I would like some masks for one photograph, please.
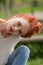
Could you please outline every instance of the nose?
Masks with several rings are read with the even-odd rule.
[[[14,27],[14,30],[20,30],[22,28],[20,27]]]

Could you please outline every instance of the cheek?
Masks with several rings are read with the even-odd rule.
[[[18,21],[15,21],[13,24],[13,26],[18,26]]]
[[[19,31],[15,31],[14,34],[17,34],[15,35],[19,34]]]
[[[11,32],[11,34],[18,35],[19,33],[19,31],[15,31]]]
[[[28,31],[28,28],[24,27],[22,27],[23,36],[24,35],[26,35]]]

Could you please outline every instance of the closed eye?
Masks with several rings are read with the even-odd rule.
[[[19,29],[19,34],[22,35],[24,33],[20,30]]]
[[[19,22],[21,21],[18,21],[18,26],[22,26],[23,25]]]
[[[18,22],[18,27],[19,25],[22,29],[22,24],[19,20]],[[20,28],[19,30],[19,34],[22,35],[23,33],[23,32]]]

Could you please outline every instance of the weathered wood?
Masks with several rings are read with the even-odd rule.
[[[22,41],[28,42],[26,41],[31,42],[33,41],[34,42],[39,41],[43,41],[43,35],[39,35],[41,36],[34,36],[30,38],[21,38],[21,42]]]

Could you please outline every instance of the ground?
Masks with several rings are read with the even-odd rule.
[[[39,58],[36,59],[28,61],[27,65],[43,65],[43,59]]]

